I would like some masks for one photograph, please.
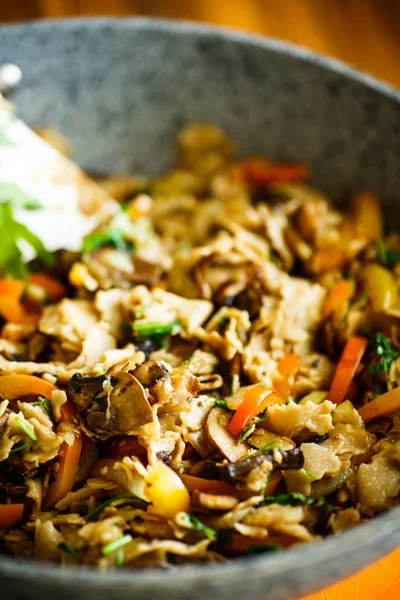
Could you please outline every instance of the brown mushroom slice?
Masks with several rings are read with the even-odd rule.
[[[258,449],[262,448],[262,447],[272,443],[276,443],[276,446],[283,450],[288,450],[293,448],[297,445],[290,439],[282,436],[278,436],[260,427],[256,429],[252,435],[247,438],[247,442],[252,446]]]
[[[220,407],[214,407],[208,415],[206,423],[206,431],[209,438],[212,443],[229,461],[234,462],[238,461],[244,458],[248,452],[248,448],[246,444],[237,440],[227,429],[232,415]]]
[[[199,430],[192,432],[187,433],[185,437],[185,441],[189,442],[202,458],[209,456],[214,450],[213,446],[210,442],[203,428]]]
[[[171,370],[166,363],[150,359],[141,364],[136,366],[134,370],[130,371],[131,375],[132,375],[143,385],[147,387],[151,387],[160,379],[165,378],[169,378]]]
[[[262,291],[257,287],[242,281],[233,280],[222,284],[214,294],[214,301],[217,306],[223,306],[234,307],[242,310],[246,310],[249,314],[251,319],[256,318],[260,310],[262,303]]]
[[[224,383],[222,376],[218,374],[209,374],[207,375],[199,375],[198,378],[201,384],[201,391],[205,391],[218,389],[222,387]]]
[[[195,490],[192,495],[191,500],[193,506],[200,507],[212,511],[230,511],[238,504],[239,500],[233,496],[225,495],[216,495],[203,492]]]
[[[126,372],[121,371],[116,377],[117,383],[113,387],[108,399],[107,418],[109,422],[115,422],[120,433],[129,434],[139,427],[153,421],[154,419],[153,412],[143,387],[136,377]]]
[[[78,411],[82,411],[86,410],[91,402],[99,395],[104,395],[104,390],[103,385],[107,378],[108,377],[104,375],[83,377],[80,373],[76,373],[71,378],[68,385],[67,392],[68,399],[71,401]],[[113,378],[111,378],[111,384],[113,384]]]
[[[219,467],[219,473],[222,479],[228,483],[236,483],[249,474],[254,469],[258,467],[265,461],[270,462],[276,470],[297,470],[302,468],[304,464],[304,457],[301,448],[296,448],[286,451],[279,451],[279,461],[273,452],[259,454],[248,458],[244,460],[239,460],[233,464],[229,464]]]

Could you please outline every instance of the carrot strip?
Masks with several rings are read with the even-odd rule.
[[[278,372],[281,374],[282,378],[274,380],[274,389],[286,400],[293,387],[295,377],[299,370],[301,364],[300,359],[297,354],[289,353],[280,360],[277,367]]]
[[[238,437],[243,429],[250,423],[251,419],[261,412],[263,412],[268,405],[275,404],[283,404],[285,401],[278,393],[262,384],[258,384],[251,388],[244,396],[242,401],[231,420],[228,427],[229,432],[236,437]]]
[[[109,457],[117,459],[121,459],[127,456],[136,456],[146,454],[147,452],[146,448],[140,444],[136,437],[131,438],[117,441],[113,443]]]
[[[36,376],[23,374],[0,375],[0,397],[10,400],[14,400],[20,397],[33,395],[34,396],[40,395],[50,399],[52,391],[57,389],[54,385]]]
[[[305,165],[299,164],[286,164],[274,163],[262,156],[254,156],[246,159],[233,166],[231,170],[231,174],[233,178],[241,180],[251,186],[259,186],[277,183],[299,181],[304,180],[309,174],[309,170]]]
[[[342,312],[347,302],[349,302],[354,292],[354,282],[351,280],[340,280],[330,290],[324,303],[322,310],[322,317],[326,318],[332,315],[338,317]]]
[[[384,417],[392,414],[399,410],[400,410],[400,387],[397,387],[377,397],[373,400],[359,409],[359,413],[365,424],[376,418],[380,417]]]
[[[129,204],[128,211],[129,216],[133,219],[141,218],[147,216],[150,212],[152,208],[152,198],[146,194],[140,194],[133,198]]]
[[[24,504],[0,504],[0,529],[5,529],[13,527],[15,525],[22,519],[24,507]]]
[[[328,399],[337,404],[341,403],[344,399],[354,376],[363,356],[368,343],[367,339],[360,336],[352,336],[347,343],[342,354],[334,377],[330,391],[328,394]]]
[[[266,486],[264,494],[265,497],[273,495],[282,479],[282,475],[280,471],[275,471]]]
[[[349,257],[344,250],[337,248],[332,248],[326,249],[317,250],[312,256],[309,267],[312,272],[317,274],[329,272],[329,271],[343,268],[349,261]]]

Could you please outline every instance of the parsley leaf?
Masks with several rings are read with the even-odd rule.
[[[371,365],[368,369],[369,372],[373,374],[378,373],[386,373],[388,372],[393,361],[397,359],[400,355],[399,352],[392,348],[391,340],[383,335],[382,333],[378,332],[371,338],[371,344],[378,359],[378,361]]]
[[[99,248],[106,246],[110,246],[122,250],[131,250],[132,248],[130,243],[125,240],[125,233],[121,228],[115,227],[111,227],[108,229],[93,232],[85,238],[82,248],[82,253],[89,253]]]
[[[28,272],[28,268],[24,261],[22,252],[19,245],[21,242],[30,246],[35,250],[39,258],[48,264],[52,264],[54,260],[53,255],[47,251],[40,239],[34,234],[22,223],[15,221],[10,203],[6,202],[0,202],[0,238],[1,242],[0,249],[0,270],[1,274],[11,276],[17,279],[25,279]]]

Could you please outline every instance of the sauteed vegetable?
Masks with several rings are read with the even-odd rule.
[[[14,220],[12,196],[2,204],[0,227],[8,241],[0,246],[0,552],[70,565],[96,565],[102,569],[159,567],[171,568],[183,563],[224,561],[258,552],[275,552],[344,531],[397,504],[400,490],[400,236],[384,235],[381,203],[373,193],[361,192],[346,200],[339,211],[328,196],[306,184],[308,169],[302,164],[284,164],[259,156],[236,160],[234,143],[217,125],[197,124],[185,127],[178,135],[178,167],[158,178],[119,176],[98,179],[100,184],[118,201],[120,209],[83,240],[81,253],[62,250],[51,254],[34,234]],[[36,258],[26,264],[16,240],[22,238],[36,250]]]

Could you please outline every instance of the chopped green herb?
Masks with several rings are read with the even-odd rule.
[[[378,239],[376,243],[376,248],[377,256],[379,260],[383,265],[387,265],[387,256],[386,249],[382,240],[383,239]]]
[[[30,199],[32,200],[28,200],[22,204],[22,207],[27,210],[38,210],[43,209],[43,205],[41,203],[34,199]]]
[[[268,415],[267,417],[259,418],[254,421],[248,426],[243,429],[239,437],[243,440],[244,438],[250,430],[261,422],[269,420],[269,419]]]
[[[48,264],[52,264],[54,260],[53,255],[47,251],[40,239],[34,235],[24,224],[15,221],[10,203],[4,202],[0,202],[0,237],[1,241],[0,252],[0,270],[1,274],[11,276],[17,279],[25,279],[28,272],[28,268],[24,260],[22,250],[19,248],[21,243],[26,244],[35,250],[39,258]]]
[[[388,372],[393,361],[399,357],[400,353],[392,348],[391,340],[383,335],[382,333],[378,332],[372,337],[371,344],[378,358],[378,361],[370,366],[367,370],[372,374],[381,372],[386,373]]]
[[[138,322],[134,321],[131,326],[138,341],[143,341],[149,338],[153,338],[160,340],[168,336],[175,335],[180,331],[181,325],[180,321],[175,321],[171,323],[149,322]]]
[[[129,534],[127,534],[108,544],[102,548],[102,555],[107,556],[112,553],[118,550],[129,543],[133,540],[133,537]]]
[[[15,421],[19,426],[26,434],[31,439],[34,441],[37,441],[37,437],[35,433],[33,428],[28,427],[21,419],[22,418],[16,416]]]
[[[384,384],[378,384],[372,391],[372,393],[374,398],[387,392],[387,386]]]
[[[400,249],[386,249],[382,241],[378,239],[376,248],[378,258],[381,263],[382,264],[391,268],[395,267],[400,261]]]
[[[13,447],[11,451],[10,450],[10,454],[26,450],[26,449],[30,448],[31,444],[30,443],[26,443],[21,445]]]
[[[96,519],[106,507],[110,505],[116,501],[124,499],[130,499],[143,500],[134,494],[130,493],[120,495],[110,498],[99,505],[90,512],[87,516],[87,521],[92,521]]]
[[[125,233],[121,228],[111,227],[108,229],[94,232],[85,238],[82,248],[82,253],[89,253],[99,248],[106,246],[110,246],[122,250],[131,250],[131,245],[125,239]]]
[[[186,514],[188,518],[188,519],[197,531],[198,531],[202,533],[212,541],[216,541],[217,537],[217,532],[213,529],[205,525],[198,519],[194,516],[187,513]]]
[[[261,554],[271,552],[277,552],[281,551],[281,547],[278,545],[268,544],[264,544],[262,545],[255,545],[251,546],[246,550],[245,554],[248,555]]]
[[[79,550],[74,549],[68,544],[64,542],[62,542],[58,545],[58,549],[59,549],[68,554],[74,557],[77,557]]]
[[[216,399],[215,401],[214,399],[214,404],[222,408],[228,408],[227,401],[226,399]]]
[[[272,452],[270,451],[278,448],[277,444],[278,440],[276,437],[275,439],[259,448],[257,451],[250,455],[250,458],[258,455],[267,453]]]
[[[314,475],[314,474],[307,470],[307,469],[304,468],[302,469],[305,473],[311,480],[315,481],[319,478]]]
[[[125,559],[125,554],[123,549],[119,549],[117,552],[117,554],[115,562],[115,566],[120,567],[121,567],[124,565]]]
[[[54,424],[55,420],[50,400],[47,399],[42,396],[38,396],[38,399],[34,406],[40,406],[40,407],[49,417]]]
[[[270,249],[269,254],[269,260],[274,263],[277,263],[278,257],[278,255],[274,250]]]
[[[221,316],[218,320],[218,325],[221,331],[224,331],[230,322],[230,317],[226,316]]]
[[[323,497],[317,498],[316,499],[309,497],[307,497],[300,493],[292,492],[294,493],[281,494],[276,496],[272,496],[268,497],[263,500],[262,505],[265,506],[273,504],[296,506],[299,504],[310,505],[314,505],[321,506],[325,508],[332,508]]]

